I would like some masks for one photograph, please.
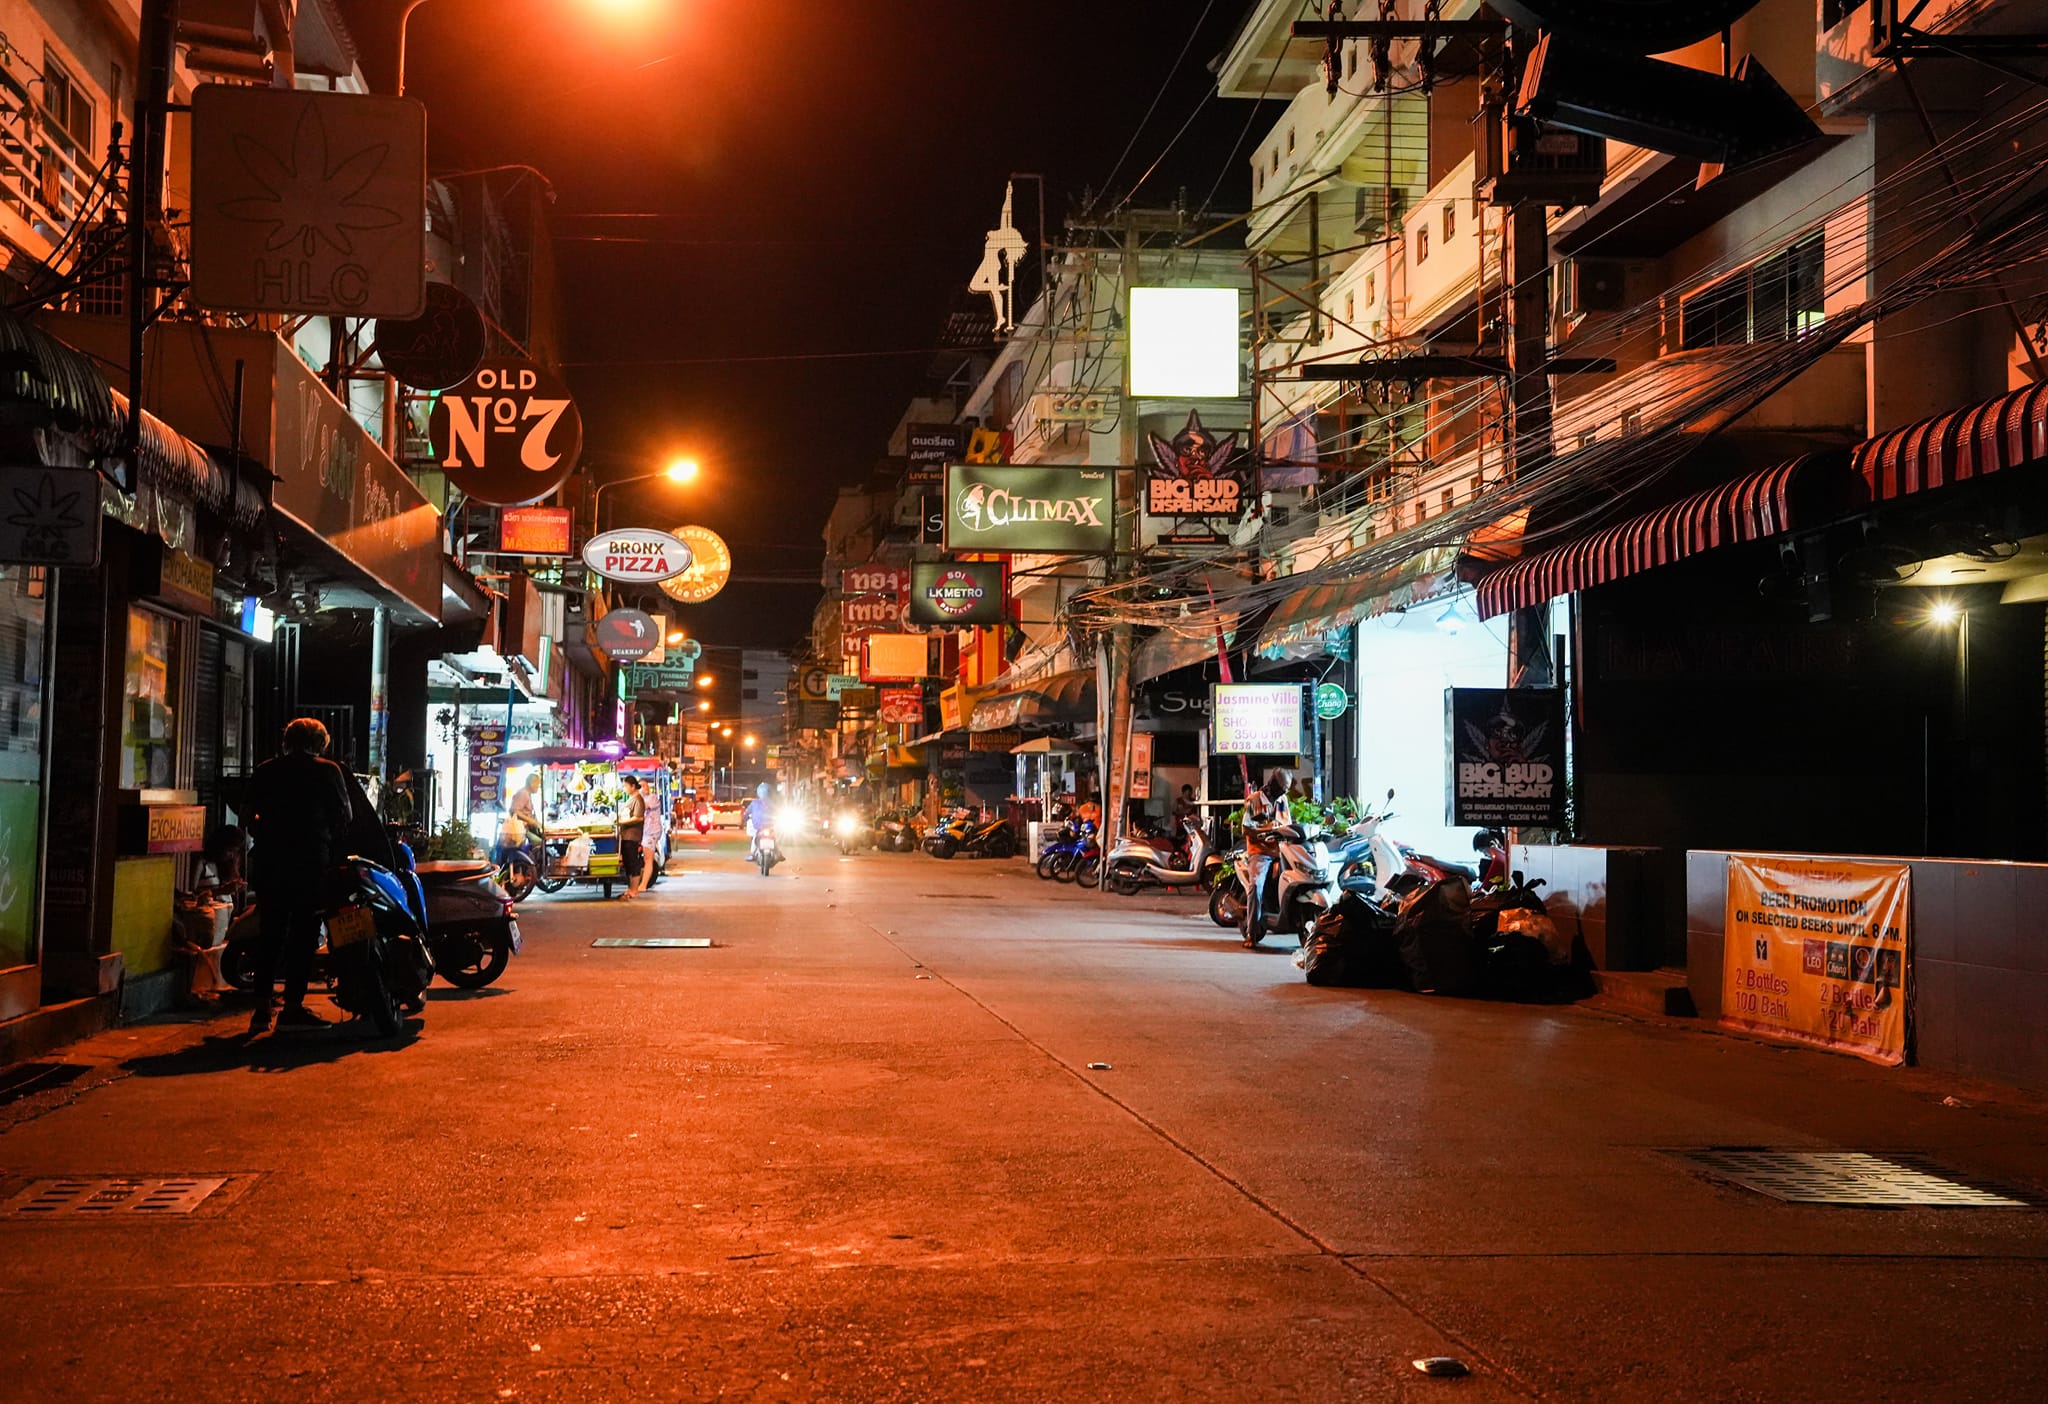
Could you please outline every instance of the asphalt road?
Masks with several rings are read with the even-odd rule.
[[[805,850],[764,880],[725,835],[683,854],[684,872],[632,905],[569,892],[522,909],[528,947],[496,989],[437,993],[403,1038],[385,1043],[343,1028],[243,1039],[244,1015],[123,1030],[69,1052],[76,1077],[0,1109],[0,1201],[37,1176],[230,1176],[228,1185],[189,1217],[0,1218],[0,1400],[700,1400],[2038,1399],[2048,1375],[2048,1213],[2026,1210],[1862,1210],[1789,1205],[1710,1179],[1669,1152],[1721,1144],[1917,1152],[1961,1173],[2048,1192],[2048,1103],[2017,1094],[1578,1007],[1505,1006],[1307,987],[1285,954],[1245,952],[1181,898],[1110,899],[1035,882],[1021,865]],[[594,949],[597,937],[709,936],[711,949]],[[1425,1379],[1411,1360],[1457,1356],[1471,1379]]]

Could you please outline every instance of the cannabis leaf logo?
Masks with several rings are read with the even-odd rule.
[[[389,143],[376,143],[330,165],[329,141],[318,107],[309,103],[295,128],[288,160],[247,135],[236,135],[234,145],[246,173],[262,187],[266,195],[240,198],[222,203],[221,212],[233,220],[272,225],[266,248],[273,252],[297,242],[304,257],[315,257],[323,241],[343,256],[354,253],[351,231],[389,228],[400,221],[398,212],[357,198],[378,174],[390,150]]]
[[[44,473],[33,491],[16,488],[11,492],[17,509],[5,518],[7,525],[22,529],[20,553],[31,560],[64,562],[69,560],[72,554],[66,533],[86,524],[86,520],[73,511],[81,496],[79,491],[59,492],[54,474]]]

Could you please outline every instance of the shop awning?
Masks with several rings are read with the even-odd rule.
[[[1422,552],[1395,567],[1343,577],[1302,588],[1277,605],[1254,651],[1266,659],[1306,657],[1322,650],[1325,635],[1368,618],[1424,602],[1458,585],[1455,571],[1458,553],[1454,547],[1440,547]]]
[[[950,739],[964,739],[965,733],[964,728],[951,728],[925,734],[901,744],[907,749],[921,748]]]
[[[1218,649],[1218,636],[1214,625],[1206,625],[1190,630],[1168,629],[1139,645],[1133,654],[1132,679],[1134,684],[1142,683],[1184,667],[1214,659]],[[1235,643],[1237,629],[1237,616],[1228,616],[1223,620],[1222,639],[1226,648]]]
[[[1766,539],[1800,526],[1826,520],[1858,505],[1864,491],[1837,451],[1807,455],[1694,494],[1591,535],[1533,554],[1485,576],[1476,584],[1479,617],[1488,618],[1662,566],[1720,546]]]
[[[973,709],[968,730],[979,733],[1000,730],[1028,721],[1050,722],[1080,720],[1092,713],[1095,678],[1092,670],[1076,669],[1050,675],[1024,686],[1002,690],[979,702]]]
[[[1871,501],[1886,501],[2048,459],[2048,385],[2034,385],[1987,402],[1923,420],[1865,441],[1852,451],[1852,464],[1868,485]]]

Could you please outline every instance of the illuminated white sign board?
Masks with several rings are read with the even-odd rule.
[[[656,584],[684,574],[692,565],[693,557],[690,548],[675,537],[663,532],[634,528],[606,532],[590,539],[583,548],[582,558],[591,570],[608,579],[632,583]]]
[[[1182,399],[1199,398],[1235,398],[1242,393],[1240,374],[1241,333],[1238,290],[1233,288],[1137,287],[1130,293],[1131,394],[1138,396]]]
[[[1303,690],[1299,684],[1212,684],[1211,709],[1214,754],[1299,755],[1303,748],[1302,722]]]

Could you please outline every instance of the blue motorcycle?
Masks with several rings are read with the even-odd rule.
[[[1099,848],[1095,840],[1096,826],[1093,822],[1070,820],[1057,834],[1043,842],[1040,856],[1035,866],[1036,875],[1042,880],[1073,881],[1078,869],[1091,855],[1099,860]]]

